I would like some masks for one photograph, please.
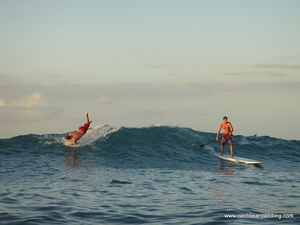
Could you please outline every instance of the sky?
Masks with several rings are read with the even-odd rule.
[[[253,0],[249,1],[227,0],[64,0],[57,1],[46,0],[0,0],[0,139],[31,133],[38,134],[63,133],[77,128],[83,122],[85,111],[89,112],[93,125],[108,124],[117,127],[139,127],[155,125],[162,125],[186,127],[205,132],[216,132],[223,116],[227,114],[234,127],[236,135],[266,135],[279,138],[300,140],[299,118],[300,110],[300,27],[299,0]]]

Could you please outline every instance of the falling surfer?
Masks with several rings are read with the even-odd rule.
[[[89,119],[88,111],[85,116],[85,121],[84,125],[80,126],[77,130],[72,132],[65,135],[64,140],[65,138],[65,143],[70,143],[76,145],[78,140],[86,133],[89,128],[89,127],[92,122]]]

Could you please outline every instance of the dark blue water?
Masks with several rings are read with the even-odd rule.
[[[62,135],[58,134],[20,136],[8,139],[0,139],[0,224],[179,224],[300,224],[300,141],[292,141],[267,137],[256,137],[234,136],[236,155],[262,161],[262,168],[224,161],[210,154],[207,150],[200,148],[199,145],[214,140],[215,134],[200,132],[190,129],[174,127],[151,127],[149,128],[122,128],[98,139],[92,144],[77,148],[73,148],[62,145]],[[252,218],[226,218],[227,214],[232,215],[242,215],[249,214]],[[218,151],[219,143],[213,143],[209,146]],[[266,214],[269,218],[253,218]]]

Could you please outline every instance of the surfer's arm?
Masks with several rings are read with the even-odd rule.
[[[85,118],[85,123],[88,124],[90,124],[92,121],[89,120],[89,116],[87,112]]]
[[[216,136],[216,140],[218,140],[219,135],[222,128],[222,124],[220,124],[220,126],[217,132]]]
[[[230,127],[230,133],[233,133],[234,130],[232,125],[233,124],[229,123]]]
[[[89,123],[89,118],[88,113],[86,113],[85,118],[85,123]]]

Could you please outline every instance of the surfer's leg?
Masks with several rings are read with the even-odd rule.
[[[225,144],[221,143],[221,155],[225,154],[224,153],[224,145]]]
[[[224,135],[221,140],[221,155],[225,154],[224,153],[224,147],[226,142],[226,138],[225,140]]]
[[[228,141],[230,152],[231,158],[235,157],[234,156],[234,154],[233,141],[231,137],[229,137]]]
[[[232,159],[234,157],[233,150],[233,144],[229,144],[230,154]]]

